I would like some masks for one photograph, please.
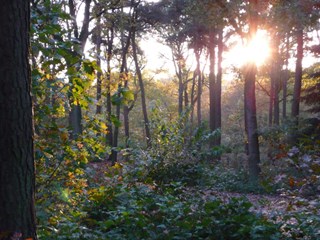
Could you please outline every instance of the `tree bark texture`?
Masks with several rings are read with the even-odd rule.
[[[297,57],[296,61],[295,78],[294,90],[293,95],[292,106],[291,117],[293,118],[297,118],[299,114],[300,98],[301,93],[302,75],[302,69],[303,49],[303,30],[301,29],[297,31]]]
[[[258,132],[256,110],[256,98],[255,91],[256,73],[257,69],[254,62],[248,62],[244,68],[244,81],[245,79],[244,88],[244,95],[245,115],[246,129],[248,144],[248,151],[249,175],[250,181],[253,183],[258,181],[260,170],[259,164],[260,162],[260,157],[258,136]],[[258,18],[256,10],[257,6],[257,0],[250,0],[249,19],[249,32],[248,39],[249,41],[253,39],[257,32],[257,28]]]
[[[31,81],[28,59],[30,11],[29,1],[21,1],[14,0],[10,1],[2,1],[0,11],[0,234],[3,235],[6,233],[20,235],[23,239],[28,238],[36,239],[36,230],[34,206],[34,190],[35,182],[33,144],[33,122],[32,118]]]
[[[256,106],[255,85],[256,67],[254,63],[248,63],[245,69],[245,87],[244,91],[245,105],[245,110],[246,114],[245,114],[247,126],[248,151],[249,155],[249,174],[251,181],[257,181],[260,171],[259,162],[260,164],[260,158],[259,145],[257,127]]]
[[[101,67],[101,45],[102,41],[101,34],[101,20],[100,16],[97,20],[96,33],[96,50],[97,58],[96,56],[97,61],[97,65],[100,69]],[[101,98],[102,94],[102,73],[99,71],[97,71],[97,84],[96,97],[97,103],[96,110],[96,114],[101,114],[102,112]]]
[[[215,67],[216,60],[215,47],[216,43],[215,42],[215,33],[212,31],[209,36],[209,42],[210,40],[209,49],[210,71],[209,76],[209,97],[210,113],[210,117],[209,122],[210,130],[213,131],[216,129],[215,122],[215,104],[214,106],[215,100],[215,84],[216,80]]]
[[[293,121],[293,124],[289,138],[289,143],[294,144],[298,141],[297,130],[299,122],[298,117],[299,119],[300,105],[301,88],[302,84],[302,71],[303,49],[303,30],[299,29],[296,34],[297,34],[297,55],[296,59],[295,78],[292,103],[291,110],[291,117]]]
[[[222,68],[223,40],[223,33],[220,29],[218,36],[218,48],[217,75],[215,84],[214,97],[214,106],[215,104],[214,110],[214,114],[215,130],[221,129],[221,104],[222,74]],[[221,142],[221,135],[219,134],[214,140],[215,147],[216,146],[220,146]]]
[[[202,120],[202,111],[201,113],[202,104],[201,99],[202,101],[202,76],[200,68],[200,56],[201,50],[197,49],[196,51],[195,49],[195,55],[197,64],[196,69],[197,77],[198,81],[197,98],[197,116],[198,126],[200,127]]]
[[[107,49],[107,78],[106,76],[107,84],[106,82],[107,87],[106,92],[107,90],[107,100],[106,106],[107,114],[106,119],[107,121],[108,131],[106,135],[106,143],[111,146],[112,146],[113,142],[113,128],[111,119],[112,113],[111,91],[111,63],[113,50],[114,34],[114,22],[112,22],[112,25],[110,29],[108,29],[108,33],[107,38],[108,36]]]

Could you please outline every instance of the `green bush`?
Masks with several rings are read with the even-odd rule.
[[[278,230],[279,226],[274,224],[255,214],[249,211],[251,204],[247,201],[243,199],[231,199],[229,203],[224,203],[219,200],[204,201],[200,196],[194,195],[178,195],[167,192],[162,194],[153,189],[153,187],[144,184],[136,185],[118,184],[118,185],[97,190],[92,195],[90,204],[87,208],[87,217],[83,219],[88,228],[98,230],[105,233],[108,239],[279,239],[280,233]],[[180,185],[175,184],[175,188]]]

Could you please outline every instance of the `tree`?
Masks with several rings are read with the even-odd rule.
[[[84,12],[82,25],[80,33],[79,33],[76,10],[76,5],[74,0],[69,0],[69,8],[70,14],[72,18],[72,26],[73,36],[79,44],[74,45],[73,54],[79,57],[79,61],[75,67],[75,73],[77,73],[80,69],[81,64],[81,59],[84,53],[85,46],[89,35],[90,34],[89,30],[90,16],[90,8],[91,0],[85,0]],[[76,84],[75,76],[76,74],[72,74],[69,79],[70,83],[69,100],[71,108],[69,114],[69,122],[71,130],[71,138],[77,138],[82,132],[82,111],[79,98],[73,94],[73,90]],[[67,67],[71,70],[71,65]],[[71,38],[71,34],[69,37]]]
[[[0,79],[0,167],[0,238],[14,239],[27,238],[36,239],[36,229],[34,205],[35,177],[34,166],[33,143],[33,134],[32,103],[30,91],[31,86],[30,71],[28,60],[29,38],[30,8],[29,1],[3,1],[0,10],[0,63],[1,61]]]
[[[249,170],[250,180],[253,182],[257,181],[260,171],[259,162],[260,164],[260,157],[258,136],[258,132],[256,110],[256,103],[255,88],[256,74],[257,68],[254,62],[248,62],[244,68],[244,73],[245,87],[244,91],[245,111],[245,119],[247,131],[248,144],[249,162]],[[249,43],[253,39],[257,32],[258,23],[257,6],[258,3],[257,0],[249,0],[248,19],[249,26],[248,39]]]
[[[141,71],[138,60],[137,51],[136,37],[137,27],[137,19],[138,17],[137,10],[135,7],[135,12],[133,18],[134,20],[132,28],[132,36],[131,36],[133,56],[134,61],[140,89],[141,95],[141,103],[144,121],[145,132],[147,145],[149,148],[151,145],[151,135],[150,131],[148,114],[147,109],[146,102],[145,89]]]

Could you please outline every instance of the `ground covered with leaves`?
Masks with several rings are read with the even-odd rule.
[[[95,240],[116,239],[218,239],[308,239],[315,240],[320,238],[320,159],[318,142],[278,148],[276,158],[261,163],[261,173],[259,181],[252,183],[247,173],[246,164],[236,168],[231,161],[241,161],[233,158],[228,163],[224,160],[228,150],[205,147],[215,133],[197,132],[188,141],[180,120],[167,126],[153,127],[155,142],[147,149],[137,147],[123,150],[120,155],[120,161],[114,165],[99,156],[99,152],[103,153],[95,137],[90,143],[86,137],[83,141],[68,142],[62,138],[56,141],[38,141],[37,150],[38,187],[37,200],[38,233],[40,239],[91,239]],[[209,160],[221,157],[220,160]]]

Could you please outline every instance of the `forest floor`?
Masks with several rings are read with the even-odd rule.
[[[240,192],[236,192],[221,190],[207,187],[199,186],[189,187],[185,187],[183,191],[186,196],[195,195],[199,195],[204,201],[208,201],[218,199],[227,204],[232,198],[243,198],[247,200],[252,204],[251,211],[258,214],[270,219],[274,217],[280,217],[288,212],[303,211],[304,208],[309,209],[307,210],[314,209],[320,216],[320,209],[317,210],[318,200],[313,201],[312,199],[305,201],[307,199],[300,198],[296,196],[292,196],[285,194],[248,193]],[[90,167],[95,170],[95,178],[97,182],[105,181],[109,177],[105,177],[106,172],[110,173],[112,176],[113,168],[110,168],[110,164],[105,162],[100,163],[92,163]],[[303,199],[304,202],[301,202],[300,199]]]

